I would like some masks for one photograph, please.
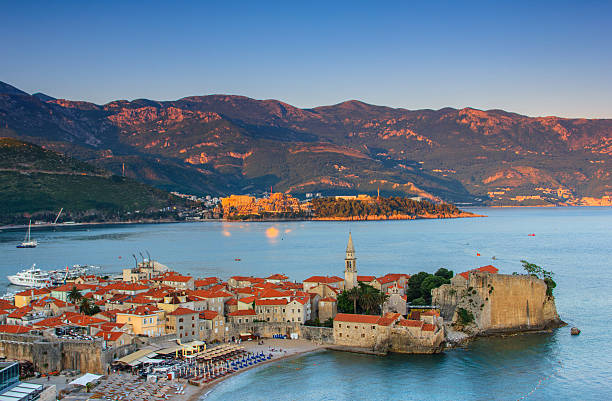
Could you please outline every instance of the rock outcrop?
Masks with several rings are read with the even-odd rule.
[[[532,331],[558,327],[563,324],[557,313],[554,298],[546,293],[547,287],[544,281],[528,275],[506,275],[475,271],[469,273],[468,279],[457,276],[448,284],[432,290],[433,303],[441,307],[441,315],[455,330],[464,332],[470,335],[483,335],[507,332]]]

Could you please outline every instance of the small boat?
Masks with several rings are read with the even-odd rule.
[[[15,247],[20,248],[34,248],[38,245],[37,240],[33,239],[32,240],[30,236],[31,226],[31,221],[30,219],[27,232],[23,242]]]
[[[236,258],[233,260],[237,261],[241,261],[241,259],[240,258]]]

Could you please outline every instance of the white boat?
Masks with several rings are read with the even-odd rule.
[[[17,248],[35,248],[37,245],[37,240],[33,239],[32,240],[30,236],[31,226],[31,221],[30,219],[27,232],[23,242],[21,244],[17,245]]]
[[[35,263],[31,268],[21,271],[14,275],[8,276],[7,277],[10,283],[14,285],[35,288],[43,288],[52,285],[52,279],[48,272],[42,271],[36,267]]]

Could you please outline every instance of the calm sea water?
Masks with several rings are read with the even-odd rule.
[[[226,380],[207,395],[206,400],[284,400],[288,399],[341,400],[371,399],[458,400],[515,400],[523,398],[530,400],[612,400],[612,361],[610,323],[612,304],[612,208],[523,208],[474,210],[490,216],[486,218],[424,221],[360,222],[205,223],[120,226],[33,231],[40,244],[37,249],[16,249],[14,245],[24,237],[22,232],[0,232],[0,275],[9,275],[34,263],[43,268],[57,268],[78,263],[101,265],[102,272],[115,273],[135,263],[131,255],[148,250],[153,257],[175,270],[197,276],[264,275],[281,272],[299,281],[313,274],[342,274],[344,251],[349,229],[354,235],[359,273],[379,275],[389,272],[435,271],[439,266],[461,271],[491,263],[507,274],[521,269],[519,259],[527,259],[557,273],[556,305],[563,320],[582,329],[581,336],[571,337],[568,326],[548,335],[538,334],[477,340],[468,347],[430,356],[396,355],[383,358],[332,352],[322,352],[264,366]]]

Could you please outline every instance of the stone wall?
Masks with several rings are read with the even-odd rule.
[[[271,338],[276,334],[286,335],[290,337],[292,333],[297,334],[299,338],[317,342],[333,344],[333,329],[324,327],[317,327],[305,326],[298,323],[284,322],[273,323],[271,322],[254,322],[252,323],[244,323],[240,324],[228,323],[227,339],[234,337],[238,337],[240,333],[244,333],[248,332],[263,338]]]
[[[50,340],[46,337],[40,336],[16,334],[0,334],[0,355],[11,360],[24,360],[31,361],[34,365],[35,370],[44,373],[72,369],[90,373],[105,374],[107,365],[116,357],[121,357],[135,350],[137,345],[132,344],[117,348],[103,350],[103,340],[89,341],[58,339]]]
[[[546,296],[546,285],[544,281],[528,275],[510,275],[494,274],[483,272],[472,272],[466,285],[456,285],[450,284],[444,285],[432,291],[433,303],[441,307],[441,315],[459,329],[472,334],[481,334],[530,330],[536,330],[559,325],[561,322],[555,308],[554,298]],[[465,325],[458,313],[459,309],[464,309],[473,315],[473,322]]]

